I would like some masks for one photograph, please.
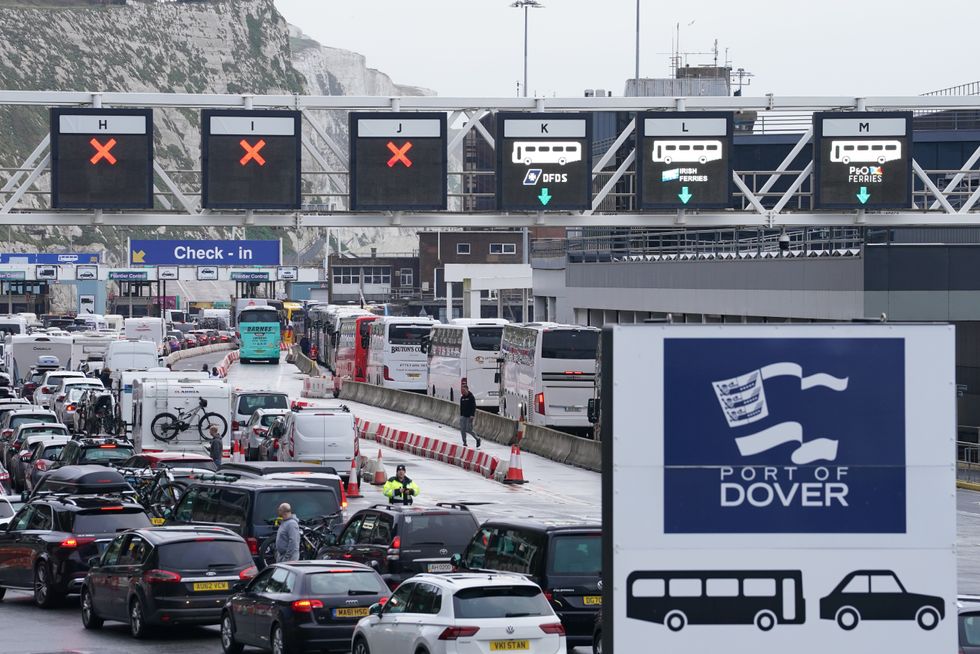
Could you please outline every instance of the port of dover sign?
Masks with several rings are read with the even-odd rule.
[[[602,335],[600,416],[604,450],[603,493],[604,548],[603,605],[606,652],[709,652],[954,652],[957,646],[954,462],[955,430],[954,328],[946,325],[641,325],[608,327]]]

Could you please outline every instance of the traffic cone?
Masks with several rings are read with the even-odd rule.
[[[362,497],[359,490],[359,485],[358,478],[359,472],[357,469],[356,464],[357,458],[355,457],[352,461],[351,466],[351,470],[346,491],[347,498],[357,498]]]
[[[527,483],[523,475],[519,446],[515,444],[511,448],[509,466],[505,477],[502,483],[509,484],[522,484]]]
[[[387,482],[387,477],[382,462],[382,450],[379,448],[378,456],[374,476],[373,485],[383,485]]]

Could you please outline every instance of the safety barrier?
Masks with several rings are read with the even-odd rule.
[[[164,364],[174,364],[182,360],[199,356],[205,354],[235,349],[235,345],[228,343],[209,345],[182,350],[173,353],[164,358]]]
[[[420,394],[385,388],[357,382],[345,382],[340,393],[341,398],[423,418],[458,428],[459,410],[458,404]],[[526,425],[524,436],[520,443],[521,449],[555,461],[572,465],[595,471],[601,471],[601,444],[596,441],[533,425]],[[474,422],[474,430],[480,437],[505,445],[511,445],[516,442],[517,422],[508,418],[478,410]]]
[[[477,473],[486,478],[497,478],[498,469],[503,467],[499,458],[478,450],[455,443],[450,443],[434,437],[422,435],[380,424],[376,424],[355,418],[355,425],[360,438],[374,440],[382,445],[398,450],[408,452],[416,456],[433,459]],[[362,475],[374,474],[368,471],[371,467],[369,458],[362,465]]]
[[[240,354],[238,350],[231,351],[216,365],[219,375],[222,379],[226,378],[232,364],[240,360]]]
[[[287,352],[286,362],[294,365],[303,373],[313,377],[320,377],[320,372],[316,362],[303,355],[298,345],[293,345],[286,350]]]
[[[303,382],[303,387],[301,393],[301,397],[308,398],[325,398],[332,397],[333,393],[333,387],[331,378],[325,377],[307,377]]]

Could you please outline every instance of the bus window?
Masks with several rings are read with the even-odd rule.
[[[664,146],[666,150],[670,151],[674,151],[677,150],[677,146],[672,144],[667,144],[669,145]]]
[[[279,323],[279,313],[271,308],[270,310],[254,310],[244,311],[239,314],[239,323]]]
[[[594,359],[597,352],[599,332],[591,330],[548,330],[543,333],[542,350],[542,358],[549,359]]]
[[[771,597],[776,595],[776,586],[775,579],[745,579],[743,582],[743,594],[747,597]]]
[[[553,152],[564,152],[565,148],[562,146],[554,146],[552,149]]]
[[[854,151],[855,147],[854,145],[844,145],[843,147],[844,151]]]
[[[739,594],[739,583],[738,579],[732,578],[717,579],[709,578],[705,580],[705,595],[711,597],[737,597]]]
[[[887,151],[896,151],[899,147],[893,144],[889,144],[891,145],[885,145],[884,148]]]
[[[669,580],[669,595],[672,597],[698,597],[702,595],[701,585],[702,583],[700,579],[682,579],[673,579]]]
[[[395,345],[419,345],[423,337],[429,334],[431,329],[429,326],[413,325],[390,325],[389,332],[388,343]]]
[[[872,151],[881,151],[883,150],[883,146],[881,145],[872,145],[871,148]]]
[[[857,148],[858,151],[867,151],[869,150],[869,146],[867,145],[858,145]]]
[[[636,597],[664,597],[666,592],[665,583],[664,579],[653,578],[649,579],[639,579],[634,582],[632,588],[632,594]]]
[[[489,327],[470,327],[468,330],[469,334],[470,344],[473,350],[482,351],[496,351],[500,349],[501,340],[503,331],[503,326]]]
[[[541,152],[547,152],[551,151],[551,150],[550,146],[539,146],[538,151]]]
[[[692,145],[692,150],[699,151],[701,151],[705,149],[705,145]]]
[[[679,147],[678,145],[678,150],[683,151],[688,151],[691,149],[691,145],[680,145]]]
[[[715,151],[719,150],[719,146],[715,144],[710,144],[706,146],[706,150],[711,151]]]
[[[528,145],[529,146],[525,146],[525,152],[536,152],[537,150],[536,146],[532,146]]]

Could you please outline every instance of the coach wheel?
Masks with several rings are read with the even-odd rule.
[[[676,632],[680,631],[686,626],[687,622],[686,616],[681,611],[670,611],[665,618],[665,624],[669,630]]]

